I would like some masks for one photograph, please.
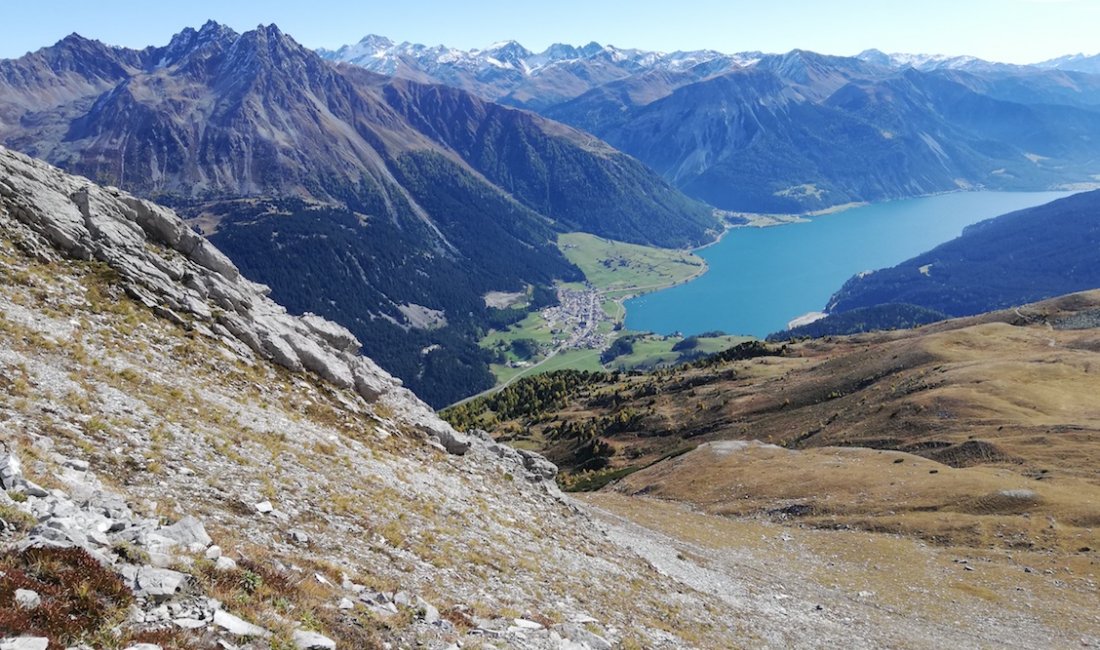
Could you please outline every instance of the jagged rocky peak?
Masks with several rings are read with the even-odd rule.
[[[342,46],[336,50],[319,49],[318,53],[324,58],[341,60],[345,61],[360,57],[370,57],[379,56],[386,51],[395,47],[395,42],[384,36],[373,34],[368,34],[355,44]]]
[[[168,45],[159,52],[160,56],[155,64],[159,67],[164,67],[176,65],[188,57],[200,52],[226,48],[239,36],[233,29],[209,19],[198,31],[189,27],[174,36]]]
[[[28,93],[28,105],[42,104],[51,105],[59,98],[67,98],[67,94],[60,88],[68,81],[79,79],[84,83],[97,87],[116,82],[143,65],[143,58],[140,52],[108,46],[97,40],[88,39],[77,33],[72,33],[53,45],[42,48],[19,59],[0,60],[0,88],[7,88],[13,93]],[[43,93],[43,88],[52,89],[47,93]]]
[[[280,30],[276,24],[258,25],[255,29],[245,32],[234,42],[233,51],[246,51],[259,57],[274,57],[291,53],[298,53],[306,50],[292,38]]]
[[[522,67],[524,61],[534,54],[514,40],[509,40],[502,42],[496,43],[485,49],[483,53],[500,62],[510,64],[516,67]]]
[[[365,399],[385,403],[409,425],[433,438],[453,453],[464,453],[470,442],[437,418],[432,410],[369,359],[358,354],[360,343],[346,328],[315,315],[294,316],[267,297],[268,288],[243,278],[236,266],[210,243],[190,229],[173,211],[112,188],[103,188],[18,153],[0,147],[0,196],[2,211],[35,233],[41,240],[25,242],[39,258],[49,259],[58,253],[71,258],[104,262],[119,274],[127,294],[163,318],[224,344],[240,355],[269,360],[294,372],[309,371],[340,388],[354,390]]]

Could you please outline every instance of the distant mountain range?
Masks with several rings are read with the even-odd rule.
[[[510,105],[540,110],[578,96],[591,89],[610,82],[650,72],[686,79],[700,79],[711,74],[750,64],[763,55],[753,52],[729,55],[710,50],[664,53],[635,49],[622,49],[593,42],[583,46],[555,44],[540,53],[534,53],[514,41],[500,42],[484,49],[462,50],[441,45],[432,47],[405,42],[396,43],[382,36],[368,35],[356,44],[341,47],[336,50],[317,50],[321,56],[330,60],[351,63],[378,73],[459,87],[491,100]]]
[[[798,50],[779,55],[758,53],[724,54],[711,51],[660,53],[600,46],[555,45],[536,55],[513,41],[474,51],[395,43],[372,35],[355,44],[322,55],[394,75],[457,86],[493,100],[530,109],[592,133],[641,160],[687,194],[729,211],[799,213],[852,202],[872,201],[967,188],[1043,189],[1066,184],[1095,182],[1100,169],[1095,142],[1100,141],[1100,77],[1076,71],[1072,65],[1021,66],[993,63],[971,57],[889,54],[870,49],[856,57],[834,57]]]
[[[1100,54],[1092,55],[1076,54],[1056,58],[1036,64],[1040,68],[1054,69],[1074,71],[1096,74],[1100,74]]]
[[[711,208],[684,197],[640,163],[587,134],[530,113],[493,104],[461,90],[382,76],[356,67],[331,65],[272,25],[241,34],[210,21],[199,30],[185,29],[166,46],[134,50],[110,47],[75,35],[19,59],[0,62],[0,142],[76,173],[168,203],[190,216],[251,278],[271,285],[275,297],[294,311],[313,311],[345,324],[364,342],[364,351],[434,405],[446,403],[492,384],[487,355],[475,343],[492,315],[481,297],[489,291],[516,291],[582,277],[553,244],[557,232],[580,230],[623,241],[666,246],[694,245],[710,240],[717,226]]]
[[[1039,206],[996,217],[967,227],[960,237],[890,268],[860,274],[847,281],[829,300],[826,318],[781,334],[774,338],[852,333],[880,329],[893,329],[1018,306],[1047,298],[1100,287],[1100,190],[1080,193]]]

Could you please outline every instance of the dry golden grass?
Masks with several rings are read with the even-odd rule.
[[[623,378],[614,385],[593,387],[541,422],[532,423],[530,439],[537,440],[549,426],[610,417],[628,408],[642,415],[631,429],[601,436],[614,450],[609,470],[645,466],[686,445],[719,443],[638,471],[619,483],[620,490],[685,501],[716,514],[768,516],[824,528],[847,527],[902,534],[941,545],[959,545],[974,549],[1042,549],[1063,560],[1096,562],[1100,549],[1100,347],[1100,328],[1070,329],[1062,326],[1071,318],[1088,325],[1100,312],[1099,291],[1063,297],[1026,307],[904,331],[806,341],[791,345],[786,355]],[[552,459],[570,464],[577,443],[565,439],[545,448]],[[755,447],[722,453],[722,440],[759,440],[782,448]]]
[[[952,468],[911,454],[856,448],[818,448],[799,451],[750,443],[714,442],[623,479],[616,487],[622,492],[639,493],[691,503],[720,516],[768,514],[823,528],[852,527],[900,533],[938,543],[983,548],[1041,549],[1076,554],[1081,548],[1100,549],[1100,487],[1072,477],[1057,482],[1036,481],[1004,469],[988,467]]]
[[[1100,621],[1096,609],[1096,579],[1100,566],[1095,560],[1080,556],[1068,559],[1046,552],[987,550],[931,545],[902,536],[853,530],[827,530],[785,526],[757,518],[730,518],[697,511],[684,504],[636,496],[604,492],[582,495],[582,501],[668,537],[681,550],[680,557],[712,570],[726,571],[746,585],[783,585],[802,598],[819,598],[830,609],[848,602],[866,604],[866,616],[880,616],[883,626],[903,621],[921,628],[957,625],[958,620],[1030,619],[1071,635],[1094,636],[1100,633]]]

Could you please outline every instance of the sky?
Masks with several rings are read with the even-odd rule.
[[[711,49],[729,53],[744,51],[784,52],[797,48],[848,56],[869,48],[892,52],[968,55],[1009,63],[1033,63],[1065,54],[1100,53],[1100,0],[751,0],[636,0],[615,2],[596,0],[386,0],[337,1],[333,0],[178,0],[170,3],[145,0],[0,0],[0,58],[13,58],[55,42],[73,32],[111,44],[137,48],[166,44],[174,33],[212,18],[241,32],[271,22],[306,46],[334,48],[373,33],[404,41],[472,49],[513,38],[536,52],[557,41],[578,45],[591,42],[659,51]]]

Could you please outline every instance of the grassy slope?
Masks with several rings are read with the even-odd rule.
[[[767,514],[794,505],[798,521],[825,527],[843,526],[893,532],[973,548],[1043,548],[1061,554],[1094,556],[1100,545],[1100,482],[1094,470],[1100,460],[1100,421],[1094,405],[1100,386],[1096,355],[1100,348],[1100,292],[1091,292],[979,317],[950,321],[918,329],[798,343],[781,356],[614,378],[576,392],[563,407],[527,421],[500,424],[542,439],[563,422],[592,423],[629,412],[637,415],[626,429],[599,435],[615,452],[609,459],[609,471],[644,466],[685,445],[734,440],[760,440],[786,449],[765,450],[710,446],[637,472],[621,483],[622,488],[689,502],[718,514]],[[576,443],[562,438],[544,447],[559,464],[576,466]]]
[[[578,266],[584,273],[590,284],[597,289],[614,294],[620,292],[645,292],[643,288],[654,289],[681,283],[705,270],[705,261],[688,251],[663,249],[622,243],[585,233],[566,233],[559,235],[558,245],[568,260]]]
[[[643,370],[676,363],[681,359],[681,351],[675,351],[671,348],[684,339],[674,336],[647,335],[634,342],[634,353],[616,358],[606,366],[610,369],[633,370]],[[698,337],[699,344],[692,351],[704,354],[711,354],[752,339],[751,337],[725,335],[710,337]]]

